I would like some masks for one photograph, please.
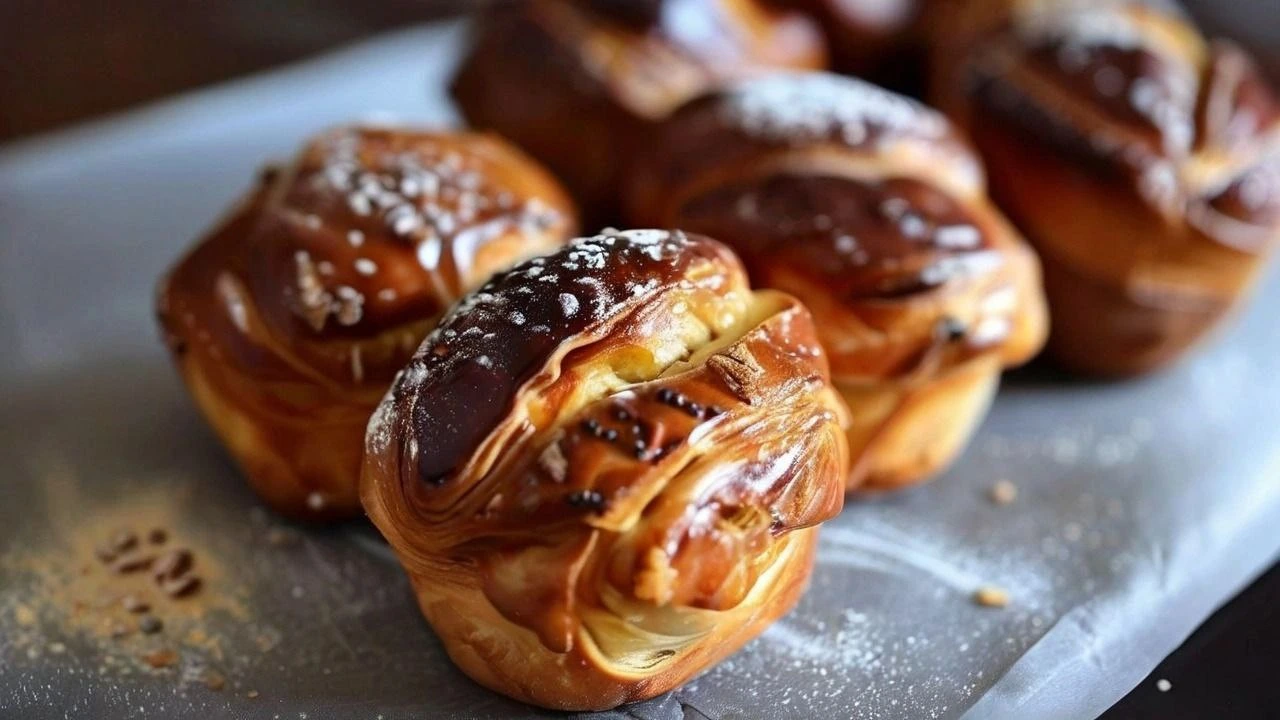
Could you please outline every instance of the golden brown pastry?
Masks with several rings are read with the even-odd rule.
[[[840,512],[847,450],[842,428],[847,412],[829,384],[826,358],[816,341],[811,315],[793,298],[775,291],[752,292],[738,260],[719,242],[675,232],[639,230],[588,237],[496,277],[453,309],[423,344],[370,421],[361,490],[364,506],[409,573],[421,606],[454,661],[476,681],[512,697],[552,709],[604,709],[669,691],[731,653],[792,607],[807,583],[820,523]]]
[[[1280,231],[1280,106],[1247,55],[1227,42],[1207,42],[1183,15],[1166,3],[1124,1],[966,0],[950,4],[938,35],[933,96],[970,133],[989,168],[993,195],[1041,254],[1053,320],[1050,350],[1063,365],[1091,374],[1122,375],[1148,371],[1181,356],[1247,296]]]
[[[758,0],[525,0],[479,17],[474,45],[453,82],[452,93],[473,126],[492,129],[510,138],[561,176],[594,223],[615,221],[618,183],[630,153],[643,146],[647,127],[687,100],[722,80],[757,73],[772,67],[816,68],[825,66],[825,47],[819,28],[797,13],[775,9]]]
[[[985,413],[1003,368],[1025,362],[1041,348],[1047,328],[1035,256],[987,199],[980,164],[942,116],[905,98],[860,81],[811,72],[750,80],[689,103],[660,127],[650,153],[634,167],[629,195],[630,221],[681,228],[723,239],[740,253],[756,284],[792,292],[811,309],[832,365],[832,376],[854,414],[848,435],[854,463],[848,487],[892,488],[920,481],[946,467],[961,450]]]
[[[327,132],[310,141],[290,165],[267,171],[240,205],[182,259],[161,284],[158,305],[164,335],[192,396],[261,496],[280,512],[316,519],[341,517],[359,512],[357,487],[366,421],[393,378],[446,308],[495,272],[531,256],[554,249],[572,237],[575,225],[571,202],[552,177],[517,150],[493,136],[350,127]]]

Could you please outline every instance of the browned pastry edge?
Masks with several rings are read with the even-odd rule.
[[[1117,278],[1109,268],[1099,272],[1095,264],[1084,264],[1074,253],[1058,253],[1057,245],[1037,244],[1037,250],[1042,260],[1045,291],[1053,315],[1048,347],[1053,359],[1064,368],[1083,375],[1122,377],[1155,371],[1177,360],[1214,331],[1248,295],[1261,269],[1261,258],[1242,256],[1239,251],[1206,242],[1188,227],[1172,228],[1116,179],[1101,179],[1045,156],[1045,149],[1007,134],[989,153],[993,180],[1005,190],[997,195],[1021,228],[1055,227],[1058,235],[1100,234],[1095,219],[1104,212],[1108,217],[1103,238],[1113,242],[1113,267],[1128,267],[1126,274]],[[1023,210],[1030,199],[1044,194],[1052,192],[1053,205],[1038,205],[1039,211]],[[1168,243],[1155,245],[1123,244],[1127,239],[1162,235]],[[1035,163],[1038,174],[1033,177],[1018,169],[1024,162]],[[1020,158],[1002,164],[1005,153]]]
[[[1107,376],[1130,375],[1154,370],[1182,357],[1248,297],[1263,264],[1280,237],[1280,105],[1246,54],[1228,43],[1205,41],[1186,17],[1166,3],[1094,0],[1084,13],[1029,0],[973,0],[952,5],[938,37],[933,99],[971,132],[989,167],[993,196],[1024,231],[1044,261],[1054,329],[1049,348],[1060,363],[1077,372]]]
[[[740,265],[727,248],[706,238],[656,231],[632,231],[587,238],[500,275],[457,306],[423,345],[370,422],[361,488],[364,505],[407,569],[423,609],[454,660],[477,681],[521,700],[558,709],[603,709],[666,692],[730,653],[795,603],[811,567],[815,525],[839,512],[848,457],[842,428],[848,413],[831,386],[809,313],[791,297],[770,291],[751,293]]]
[[[314,137],[291,164],[266,171],[248,197],[185,256],[160,283],[158,302],[161,327],[175,360],[197,404],[261,496],[280,512],[319,521],[358,513],[357,483],[365,424],[386,387],[446,306],[495,270],[561,243],[574,232],[573,207],[552,178],[516,149],[491,136],[365,127],[339,129]]]

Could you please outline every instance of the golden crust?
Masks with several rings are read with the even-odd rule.
[[[607,0],[532,0],[512,9],[493,10],[480,18],[474,43],[452,84],[452,93],[470,124],[507,135],[561,176],[595,223],[615,222],[617,190],[631,151],[644,145],[649,127],[681,103],[726,79],[761,73],[772,68],[820,68],[826,65],[825,45],[818,29],[804,16],[773,8],[758,0],[700,0],[680,2],[679,12],[663,12],[668,2],[611,2]]]
[[[551,177],[511,146],[491,136],[369,128],[342,128],[313,138],[289,166],[267,171],[245,201],[181,260],[161,283],[158,302],[160,323],[175,360],[196,401],[256,489],[276,510],[314,519],[348,516],[359,511],[357,484],[365,425],[383,392],[445,308],[496,271],[565,242],[574,232],[573,206]]]
[[[1228,43],[1206,41],[1189,21],[1168,3],[1127,0],[1079,0],[1065,4],[1037,0],[971,0],[951,4],[939,12],[932,98],[968,130],[989,166],[993,195],[1034,244],[1045,265],[1047,292],[1054,317],[1050,349],[1062,364],[1086,373],[1121,375],[1149,371],[1180,357],[1246,297],[1263,262],[1280,237],[1280,105],[1248,56]]]
[[[892,488],[925,479],[947,465],[961,449],[984,414],[1002,368],[1025,362],[1041,348],[1047,328],[1036,259],[986,197],[982,172],[976,158],[943,117],[908,99],[855,80],[822,74],[793,74],[748,81],[687,104],[657,130],[654,151],[636,165],[627,194],[631,222],[674,226],[724,239],[740,253],[756,283],[797,295],[815,316],[821,341],[830,356],[834,381],[854,411],[849,436],[854,462],[848,487]]]
[[[659,231],[632,231],[588,238],[502,274],[458,305],[425,342],[370,420],[361,490],[365,508],[408,570],[424,612],[456,662],[476,680],[507,695],[546,707],[571,710],[603,709],[666,692],[732,652],[792,607],[806,583],[816,540],[814,526],[840,512],[848,455],[843,429],[848,412],[832,388],[810,315],[794,298],[774,291],[751,292],[742,268],[727,248],[706,238]]]

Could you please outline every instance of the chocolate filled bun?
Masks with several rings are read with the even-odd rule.
[[[731,653],[792,607],[808,582],[819,524],[841,510],[847,450],[843,429],[848,414],[832,385],[811,316],[793,297],[771,290],[752,292],[740,263],[726,247],[702,236],[636,229],[585,238],[499,275],[462,301],[442,320],[392,386],[369,424],[361,493],[365,508],[407,570],[423,611],[458,666],[479,683],[520,700],[562,710],[604,709],[667,692]]]

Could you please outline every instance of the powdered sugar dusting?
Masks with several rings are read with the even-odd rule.
[[[560,293],[559,300],[563,313],[567,318],[576,314],[579,308],[579,303],[575,295],[568,293]]]
[[[348,206],[356,215],[380,217],[394,236],[419,243],[430,238],[446,238],[476,220],[481,213],[492,210],[512,215],[515,223],[530,230],[546,227],[559,219],[558,214],[536,199],[527,199],[517,207],[505,207],[496,198],[512,196],[508,190],[492,186],[473,158],[443,148],[441,144],[423,140],[407,150],[383,151],[371,160],[361,153],[361,135],[359,129],[351,128],[330,135],[325,142],[323,168],[314,178],[321,188],[344,193]],[[363,242],[363,237],[349,234],[348,238],[356,247]]]
[[[457,347],[460,339],[486,340],[481,327],[505,327],[510,332],[527,327],[529,332],[547,332],[556,318],[539,317],[540,304],[535,298],[555,289],[550,298],[562,319],[574,319],[581,315],[584,305],[591,309],[586,322],[600,321],[607,313],[620,311],[627,295],[638,295],[658,287],[658,278],[649,277],[642,283],[629,283],[618,287],[605,280],[639,254],[657,263],[668,263],[681,254],[691,242],[682,234],[656,230],[633,230],[575,240],[553,255],[532,259],[494,278],[479,290],[463,299],[428,338],[423,347],[449,342],[457,351],[449,355],[468,355],[467,348]],[[490,333],[494,345],[510,342],[508,337],[496,337],[502,333]],[[559,289],[571,282],[575,286],[572,291]],[[419,356],[440,357],[432,353],[420,351]],[[547,272],[548,267],[561,268],[561,272]],[[528,326],[535,318],[542,321]]]
[[[447,295],[465,290],[459,276],[481,246],[512,231],[537,237],[565,219],[560,212],[538,197],[518,198],[510,189],[496,185],[488,171],[492,153],[451,151],[452,140],[446,136],[350,126],[325,134],[302,154],[300,176],[286,198],[288,216],[313,233],[338,233],[346,242],[340,247],[365,251],[371,256],[321,255],[320,245],[298,250],[293,308],[319,333],[331,316],[340,324],[353,325],[361,322],[365,295],[389,304],[400,297],[392,286],[395,277],[372,258],[383,259],[375,245],[400,242],[414,247],[420,266],[435,277],[433,286]],[[333,200],[354,217],[333,216]]]
[[[782,73],[741,83],[729,90],[720,116],[728,124],[754,137],[767,141],[797,144],[826,139],[836,139],[851,145],[861,145],[883,134],[908,134],[936,138],[948,133],[948,123],[941,115],[908,98],[855,79],[823,73]]]
[[[1138,26],[1138,19],[1124,12],[1100,12],[1098,7],[1089,7],[1090,3],[1081,3],[1079,7],[1071,7],[1070,3],[1043,3],[1017,16],[1016,30],[1020,36],[1033,42],[1056,40],[1066,41],[1062,55],[1065,62],[1070,62],[1072,54],[1080,48],[1106,46],[1128,49],[1142,48],[1152,37]]]

